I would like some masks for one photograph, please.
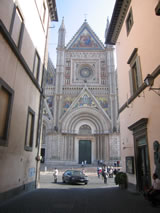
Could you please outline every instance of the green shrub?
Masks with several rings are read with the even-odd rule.
[[[126,189],[127,187],[127,174],[123,172],[120,172],[116,174],[115,180],[115,184],[118,185],[124,185]]]

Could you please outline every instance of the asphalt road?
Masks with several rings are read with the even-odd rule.
[[[102,179],[98,179],[96,175],[89,174],[89,181],[88,185],[70,185],[62,183],[61,175],[59,175],[57,184],[53,183],[53,178],[52,173],[45,173],[41,175],[40,188],[34,191],[26,193],[13,199],[6,202],[0,207],[0,213],[122,213],[156,213],[160,212],[160,208],[152,208],[148,201],[144,200],[143,196],[138,194],[131,193],[126,190],[122,190],[118,187],[114,185],[114,179],[108,179],[108,184],[104,184]]]

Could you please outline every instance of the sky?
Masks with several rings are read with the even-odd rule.
[[[110,21],[111,19],[113,10],[115,3],[116,0],[56,0],[57,11],[58,15],[58,22],[51,22],[49,30],[49,42],[48,40],[49,55],[55,67],[56,65],[56,51],[58,39],[58,31],[62,21],[63,16],[64,17],[64,21],[66,32],[65,45],[69,44],[68,43],[79,29],[83,23],[85,18],[92,29],[103,43],[104,43],[105,39],[104,37],[107,20],[108,16]]]

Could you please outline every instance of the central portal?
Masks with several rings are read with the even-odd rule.
[[[80,140],[79,143],[79,162],[81,165],[82,161],[87,161],[87,164],[91,164],[91,141],[89,140]]]

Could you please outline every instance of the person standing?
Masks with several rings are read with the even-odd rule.
[[[105,167],[103,173],[104,183],[107,184],[107,171]]]
[[[100,177],[100,175],[102,171],[101,167],[97,167],[97,173],[99,179]]]
[[[57,183],[58,175],[58,169],[56,167],[53,174],[54,178],[54,182]]]

